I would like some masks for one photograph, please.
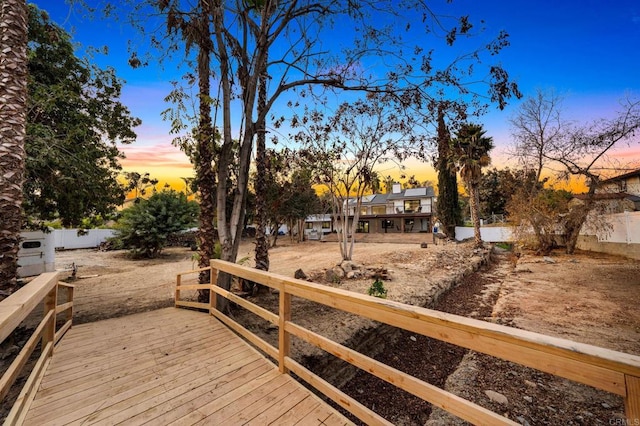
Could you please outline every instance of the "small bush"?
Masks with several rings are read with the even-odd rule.
[[[145,257],[152,258],[157,256],[167,243],[168,236],[193,226],[197,221],[199,205],[195,202],[187,200],[185,194],[171,190],[156,193],[146,200],[142,199],[136,204],[122,211],[122,215],[118,225],[118,236],[134,257]]]
[[[382,298],[386,299],[388,290],[386,289],[385,288],[383,283],[380,279],[376,279],[368,290],[368,294],[371,296]]]

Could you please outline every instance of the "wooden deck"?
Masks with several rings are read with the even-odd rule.
[[[279,373],[277,367],[215,319],[207,314],[175,308],[168,308],[146,313],[75,326],[64,337],[55,351],[26,417],[25,425],[108,424],[189,425],[193,424],[318,425],[343,425],[351,422],[290,377]]]

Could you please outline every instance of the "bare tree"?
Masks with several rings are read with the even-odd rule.
[[[527,164],[531,164],[530,159],[535,158],[537,184],[530,187],[529,201],[520,204],[535,206],[534,201],[546,181],[542,176],[542,170],[546,168],[555,171],[556,176],[563,179],[583,179],[588,189],[582,205],[569,210],[568,214],[552,219],[555,223],[563,228],[566,239],[566,249],[569,254],[574,252],[579,233],[589,214],[595,206],[595,195],[603,176],[612,170],[609,155],[615,148],[638,141],[636,135],[640,126],[640,101],[628,99],[621,103],[621,109],[614,118],[596,120],[590,123],[579,125],[562,120],[559,99],[551,92],[546,94],[539,92],[537,97],[527,100],[511,122],[516,135],[520,135],[516,140],[515,153]],[[532,208],[529,221],[537,236],[541,249],[546,253],[553,247],[553,235],[549,235],[549,218],[545,218],[541,210]]]
[[[251,156],[256,135],[264,130],[262,123],[266,117],[277,126],[285,120],[273,113],[275,104],[287,93],[293,103],[312,101],[317,104],[327,100],[332,88],[349,91],[363,91],[388,94],[395,97],[398,103],[416,109],[435,107],[431,91],[440,99],[449,90],[469,99],[469,103],[497,102],[501,107],[518,90],[501,67],[481,61],[481,57],[493,55],[508,45],[508,36],[503,31],[492,40],[465,54],[456,51],[446,54],[445,66],[437,68],[432,46],[424,40],[424,32],[434,35],[430,41],[446,49],[460,39],[468,38],[477,32],[467,16],[452,18],[437,14],[423,0],[346,2],[335,0],[326,2],[267,0],[259,2],[242,1],[201,0],[202,10],[207,10],[211,36],[211,69],[219,89],[214,126],[220,128],[221,141],[215,155],[217,176],[216,199],[216,220],[224,260],[235,261],[244,220]],[[193,30],[183,24],[190,19],[187,3],[175,0],[148,0],[153,7],[162,11],[171,27]],[[356,28],[334,46],[327,46],[327,33],[337,25]],[[267,75],[270,81],[264,105],[257,106],[258,84]],[[165,47],[165,39],[152,37],[152,45],[169,52],[180,50],[178,42]],[[227,289],[230,284],[228,275],[220,274],[219,285]],[[368,67],[371,60],[377,63],[375,71]],[[420,40],[420,46],[404,41],[409,40]],[[182,36],[187,42],[189,33],[182,31]]]
[[[319,111],[309,112],[299,120],[294,117],[294,121],[301,130],[293,137],[306,147],[305,154],[310,165],[314,167],[318,182],[326,186],[332,197],[333,215],[335,223],[341,223],[341,230],[338,234],[342,259],[351,261],[363,195],[374,190],[378,176],[373,169],[382,162],[406,157],[409,131],[390,109],[376,95],[370,95],[366,99],[342,104],[333,116],[325,119],[324,114]]]
[[[567,131],[572,124],[562,118],[562,105],[563,99],[553,90],[544,91],[539,88],[534,96],[527,98],[520,106],[516,114],[509,119],[514,146],[511,154],[518,159],[525,170],[534,170],[537,182],[541,182],[543,170],[549,161],[543,154],[556,142],[563,137],[563,133]]]

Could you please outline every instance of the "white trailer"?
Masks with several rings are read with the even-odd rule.
[[[55,271],[55,245],[53,233],[46,233],[42,231],[24,231],[20,233],[22,238],[18,254],[18,277],[26,277],[38,275],[45,272],[51,272]]]

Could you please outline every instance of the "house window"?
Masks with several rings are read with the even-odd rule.
[[[405,219],[405,226],[413,226],[414,224],[414,220],[412,219]]]
[[[358,223],[356,231],[358,233],[369,233],[369,221],[358,221]]]
[[[386,207],[384,206],[373,206],[372,209],[374,215],[386,214]]]
[[[314,226],[313,222],[305,222],[305,229],[313,229],[314,227]]]
[[[404,203],[404,209],[405,213],[412,213],[417,211],[420,206],[420,201],[418,200],[405,200]]]
[[[329,221],[323,221],[322,224],[322,229],[330,229],[331,227],[331,222]]]
[[[369,214],[367,213],[367,209],[366,207],[362,207],[360,210],[360,215],[363,216]]]
[[[382,220],[381,225],[383,229],[394,228],[394,221],[392,220]]]

